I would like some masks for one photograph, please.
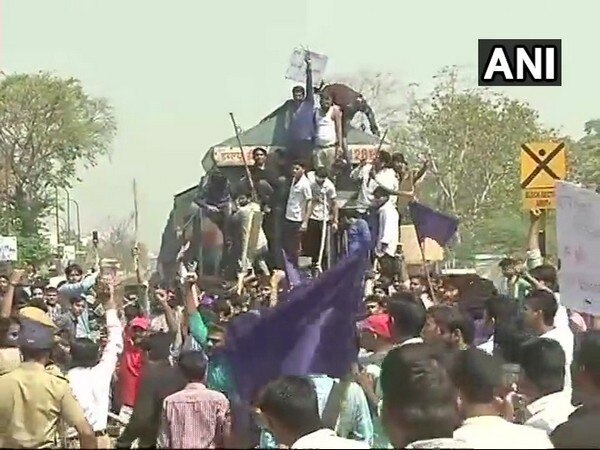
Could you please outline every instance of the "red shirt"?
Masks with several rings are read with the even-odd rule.
[[[143,362],[143,351],[134,344],[131,338],[131,327],[127,327],[125,331],[124,348],[119,367],[119,382],[121,401],[122,405],[134,407],[139,387]]]

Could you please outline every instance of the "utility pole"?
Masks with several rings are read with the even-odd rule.
[[[80,211],[80,207],[79,203],[75,200],[70,198],[70,202],[74,204],[76,208],[77,231],[77,249],[79,249],[79,246],[81,242],[81,230]]]
[[[64,189],[66,193],[67,220],[66,218],[67,223],[66,244],[70,244],[71,242],[71,222],[70,205],[71,201],[70,199],[70,195],[69,191],[65,188]]]
[[[59,208],[59,197],[58,188],[56,185],[55,190],[55,211],[56,229],[56,233],[57,245],[61,244],[60,243],[60,229]]]

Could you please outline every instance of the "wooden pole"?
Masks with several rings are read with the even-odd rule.
[[[140,271],[139,260],[139,244],[138,240],[139,220],[138,204],[137,193],[137,186],[135,178],[133,180],[133,196],[134,212],[133,210],[134,218],[134,245],[133,252],[134,268],[138,284],[142,284],[142,279]]]
[[[251,174],[246,158],[241,140],[239,134],[238,128],[233,113],[229,113],[234,129],[236,138],[241,154],[244,165],[251,189],[252,201],[256,203],[258,197],[256,191]]]
[[[426,260],[425,255],[425,242],[423,239],[422,243],[420,240],[419,245],[421,256],[422,267],[425,273],[425,274],[430,292],[431,296],[431,300],[435,303],[437,303],[436,301],[435,294],[431,280],[430,274],[428,269]]]
[[[134,213],[134,238],[137,244],[138,237],[139,221],[138,201],[137,194],[137,187],[136,180],[134,177],[133,182],[133,191]]]
[[[388,132],[388,129],[386,129],[380,139],[376,152],[376,156],[379,155],[380,152],[386,137]]]

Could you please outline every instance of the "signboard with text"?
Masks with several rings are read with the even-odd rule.
[[[555,186],[556,181],[565,179],[566,173],[566,153],[564,143],[550,142],[533,142],[521,145],[521,163],[520,184],[523,194],[523,206],[525,210],[538,209],[556,209]]]
[[[14,236],[0,236],[0,261],[4,262],[9,261],[13,262],[18,260],[18,253],[17,238]]]
[[[243,160],[240,151],[238,147],[213,147],[213,158],[217,167],[228,167],[243,166]],[[357,164],[364,158],[369,162],[373,160],[377,152],[377,145],[364,144],[366,145],[348,145],[352,163]],[[246,158],[247,164],[253,165],[252,150],[257,146],[244,146],[243,148]],[[277,149],[285,150],[285,148],[272,146],[273,147],[262,147],[267,149],[268,153],[271,153]],[[384,144],[381,150],[390,150],[389,144]]]
[[[290,58],[290,62],[287,70],[285,78],[304,85],[306,82],[306,73],[305,50],[298,48],[294,49]],[[309,51],[311,62],[313,86],[317,86],[322,82],[328,59],[326,55],[321,54]]]
[[[558,253],[560,264],[558,278],[562,303],[569,309],[594,315],[600,315],[600,280],[598,276],[600,269],[600,195],[592,190],[586,189],[567,182],[556,182],[556,218]]]

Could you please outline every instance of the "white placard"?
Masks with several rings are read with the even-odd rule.
[[[556,223],[557,227],[558,255],[560,262],[558,277],[560,288],[561,301],[566,307],[579,312],[583,312],[595,315],[600,315],[600,195],[591,190],[582,188],[570,183],[556,181],[557,215]]]
[[[63,258],[61,258],[65,261],[75,261],[76,257],[76,249],[74,245],[64,245],[63,250]]]
[[[305,56],[305,50],[299,48],[295,48],[290,58],[290,63],[285,78],[304,85],[306,82],[306,64],[304,60]],[[318,86],[323,79],[324,74],[328,59],[326,55],[321,54],[309,51],[311,59],[313,86]]]
[[[18,252],[17,243],[17,238],[14,236],[0,236],[0,261],[17,261]]]

